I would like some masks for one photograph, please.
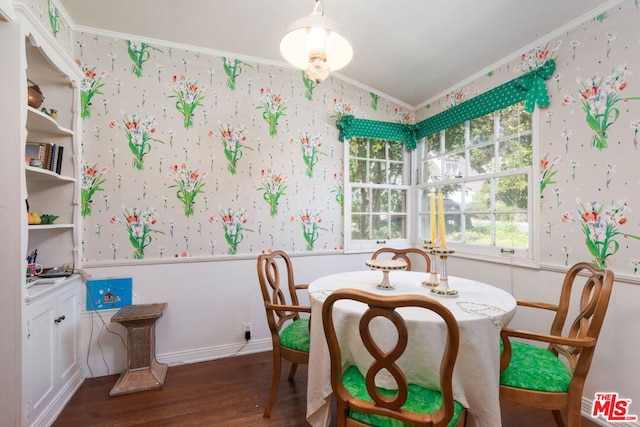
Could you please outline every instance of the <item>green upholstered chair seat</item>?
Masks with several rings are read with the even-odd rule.
[[[506,386],[524,389],[549,392],[567,393],[572,376],[568,368],[551,352],[545,348],[525,343],[515,341],[511,341],[512,351],[512,356],[509,366],[501,373],[500,380],[500,384]]]
[[[309,320],[306,318],[301,318],[286,326],[280,333],[280,339],[282,346],[296,350],[306,352],[308,353],[310,348]]]
[[[408,384],[408,398],[402,408],[410,412],[430,414],[436,411],[442,403],[442,397],[440,392],[427,389],[414,384]],[[367,391],[365,378],[360,372],[356,366],[351,366],[347,368],[343,377],[343,383],[347,391],[353,396],[366,401],[373,401]],[[409,425],[398,420],[378,415],[362,413],[351,409],[350,417],[371,425],[384,427],[409,426]],[[454,400],[454,416],[447,426],[452,426],[456,424],[462,412],[463,406]],[[378,388],[383,395],[388,396],[394,396],[397,391]]]

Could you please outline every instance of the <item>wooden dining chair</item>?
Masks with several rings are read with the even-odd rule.
[[[584,383],[590,367],[603,321],[607,310],[615,275],[611,270],[600,269],[589,263],[583,263],[573,265],[565,275],[558,304],[518,301],[518,306],[553,311],[555,315],[548,334],[504,328],[501,333],[503,351],[501,357],[500,397],[527,406],[551,410],[556,423],[560,427],[566,426],[560,410],[566,410],[568,427],[577,427],[581,426],[581,405]],[[534,340],[549,345],[545,348],[511,338]],[[571,305],[572,291],[575,287],[580,295],[579,302]],[[576,312],[576,316],[567,322],[569,312]],[[560,356],[567,360],[567,364],[563,363]],[[579,289],[580,283],[584,280],[583,288]]]
[[[291,363],[288,379],[293,380],[298,364],[308,364],[310,342],[309,327],[309,319],[300,317],[300,313],[311,313],[310,307],[300,305],[297,294],[299,290],[307,289],[307,284],[295,284],[292,264],[289,256],[283,251],[277,250],[267,254],[261,254],[257,261],[257,271],[265,308],[267,320],[271,334],[273,351],[273,376],[269,399],[263,414],[264,419],[269,417],[277,396],[280,380],[282,358]]]
[[[400,249],[388,247],[383,248],[379,249],[372,255],[371,259],[377,259],[380,255],[387,254],[391,254],[392,257],[389,259],[401,259],[407,262],[407,270],[410,271],[412,270],[411,266],[412,266],[411,260],[409,254],[415,254],[424,259],[425,263],[425,271],[430,273],[431,267],[431,261],[429,255],[424,251],[420,249],[416,248],[412,248]]]
[[[397,425],[434,426],[457,426],[464,425],[467,410],[453,398],[452,376],[459,345],[459,331],[457,322],[451,312],[438,301],[419,295],[378,295],[354,289],[341,289],[333,292],[323,303],[322,314],[323,325],[330,355],[332,389],[337,399],[337,427],[374,425],[378,426]],[[446,325],[447,334],[442,358],[439,378],[440,390],[431,390],[408,382],[404,372],[396,363],[406,350],[408,342],[408,331],[405,321],[396,309],[402,307],[418,307],[435,313],[443,319]],[[359,321],[359,333],[362,343],[374,360],[365,373],[361,373],[357,366],[343,366],[342,353],[333,318],[334,303],[342,300],[358,301],[369,306]],[[397,331],[397,340],[393,348],[383,352],[371,331],[373,318],[383,318],[391,322]],[[375,378],[382,369],[392,375],[397,385],[395,391],[375,386]]]

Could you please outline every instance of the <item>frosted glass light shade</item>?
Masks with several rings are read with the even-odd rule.
[[[285,59],[297,68],[307,71],[308,77],[321,82],[327,77],[330,71],[336,71],[346,66],[351,60],[353,56],[353,50],[349,42],[337,29],[335,22],[314,11],[313,14],[294,21],[288,28],[280,43],[280,51]]]

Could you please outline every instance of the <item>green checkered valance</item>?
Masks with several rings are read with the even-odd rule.
[[[549,100],[545,81],[551,77],[555,70],[555,60],[547,60],[544,65],[522,76],[512,80],[460,104],[414,125],[370,120],[358,119],[351,115],[342,116],[336,123],[340,133],[339,137],[341,141],[355,137],[377,138],[404,142],[407,148],[412,149],[416,147],[417,140],[431,134],[506,107],[522,101],[525,102],[524,111],[532,113],[536,104],[540,107],[549,106]]]

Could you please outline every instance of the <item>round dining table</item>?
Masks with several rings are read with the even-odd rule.
[[[383,277],[381,271],[352,271],[320,277],[309,284],[308,290],[311,307],[311,340],[308,371],[307,400],[307,421],[313,426],[326,426],[330,425],[332,390],[330,380],[330,359],[321,317],[323,302],[334,290],[348,288],[386,295],[416,294],[435,299],[449,309],[457,320],[460,332],[460,345],[453,376],[454,398],[468,409],[467,425],[474,426],[495,427],[501,425],[499,393],[499,346],[501,329],[507,325],[515,313],[516,301],[510,293],[489,284],[457,277],[448,277],[449,287],[458,291],[456,296],[443,296],[430,292],[432,288],[423,284],[430,278],[428,273],[409,271],[390,271],[388,277],[393,289],[379,288]],[[411,338],[405,353],[398,362],[410,382],[426,387],[438,388],[440,363],[443,352],[446,330],[444,322],[434,314],[417,308],[401,308],[399,312],[404,318]],[[359,341],[358,322],[366,307],[356,301],[339,301],[334,307],[333,313],[343,357],[343,366],[356,364],[364,373],[374,359]],[[376,332],[385,345],[392,346],[397,336],[396,329],[382,322]],[[376,378],[377,386],[393,389],[393,379],[379,374]]]

